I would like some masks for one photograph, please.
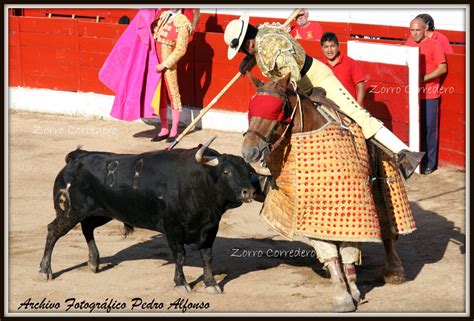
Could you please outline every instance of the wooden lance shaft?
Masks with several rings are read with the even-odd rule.
[[[184,136],[196,125],[199,121],[213,106],[226,92],[239,78],[242,75],[239,71],[229,82],[215,97],[206,107],[202,109],[198,115],[183,131],[176,139],[174,142],[169,145],[167,149],[170,150],[175,147]],[[288,19],[284,22],[283,26],[286,27],[290,24],[303,9],[295,9]]]

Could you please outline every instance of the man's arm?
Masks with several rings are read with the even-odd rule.
[[[365,84],[363,81],[356,84],[356,100],[359,104],[359,105],[363,106],[363,102],[365,97],[366,90],[365,88]]]
[[[437,68],[431,72],[423,76],[423,81],[421,82],[426,82],[441,76],[447,72],[447,64],[445,63],[440,63]]]
[[[363,106],[363,103],[365,96],[366,91],[365,86],[365,76],[358,62],[354,60],[350,59],[349,61],[351,62],[350,67],[350,75],[352,80],[355,85],[356,97],[354,97],[359,104],[359,105]]]

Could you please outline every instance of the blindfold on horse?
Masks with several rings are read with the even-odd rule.
[[[265,83],[250,73],[246,73],[257,88],[256,93],[249,105],[249,125],[242,148],[242,155],[247,162],[252,163],[260,161],[266,161],[271,152],[277,148],[285,138],[288,132],[295,133],[307,132],[321,129],[331,121],[340,121],[343,129],[351,121],[339,112],[337,105],[324,96],[324,88],[315,88],[309,97],[297,89],[295,84],[290,82],[291,74],[279,79]],[[322,104],[329,109],[321,110]]]

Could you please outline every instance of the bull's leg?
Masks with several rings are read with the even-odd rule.
[[[222,292],[221,288],[220,288],[215,279],[212,272],[212,258],[213,260],[212,248],[202,248],[200,251],[201,256],[203,261],[203,269],[204,275],[203,273],[205,288],[207,293],[217,294]]]
[[[96,273],[98,269],[99,265],[99,254],[94,237],[94,229],[107,223],[111,220],[111,218],[100,216],[94,216],[87,218],[81,222],[82,231],[88,245],[89,253],[88,265],[92,272]]]
[[[214,294],[222,293],[221,289],[217,283],[213,275],[212,268],[212,259],[213,261],[212,247],[216,237],[218,230],[218,224],[208,230],[207,229],[203,229],[201,237],[204,241],[200,250],[201,257],[203,261],[203,275],[206,292]]]
[[[67,217],[60,215],[48,225],[48,234],[46,240],[45,248],[43,257],[40,264],[40,277],[46,280],[52,279],[51,258],[53,249],[58,239],[66,234],[78,223],[79,223],[79,219],[73,215],[71,217]]]
[[[184,275],[183,268],[186,256],[184,244],[175,240],[171,240],[168,236],[168,242],[174,258],[175,260],[175,277],[174,275],[175,289],[179,292],[184,294],[190,292],[191,288],[187,282]]]

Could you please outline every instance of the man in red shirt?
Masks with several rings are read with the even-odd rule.
[[[439,42],[445,54],[451,54],[455,52],[449,42],[448,38],[445,35],[438,31],[435,31],[434,21],[432,17],[428,14],[420,14],[415,17],[416,18],[421,18],[428,27],[426,34],[427,37]],[[406,45],[412,45],[416,42],[411,38],[410,37],[407,41]]]
[[[420,51],[420,110],[421,140],[421,147],[426,153],[421,166],[422,173],[426,174],[431,174],[437,166],[437,161],[438,147],[437,143],[438,139],[438,121],[440,77],[447,72],[447,67],[445,55],[439,42],[427,36],[428,26],[421,18],[416,18],[411,21],[410,28],[410,32],[413,43],[408,41],[405,44],[409,46],[418,47]]]
[[[297,17],[295,18],[297,25],[292,29],[290,33],[295,39],[312,40],[319,41],[323,33],[321,26],[319,23],[312,21],[310,22],[308,19],[309,14],[307,9],[303,9]]]
[[[351,58],[339,51],[339,43],[336,35],[332,32],[327,32],[322,35],[320,42],[322,50],[325,57],[323,61],[332,70],[335,75],[343,85],[356,100],[359,104],[363,106],[363,102],[365,95],[365,77],[358,63]]]

